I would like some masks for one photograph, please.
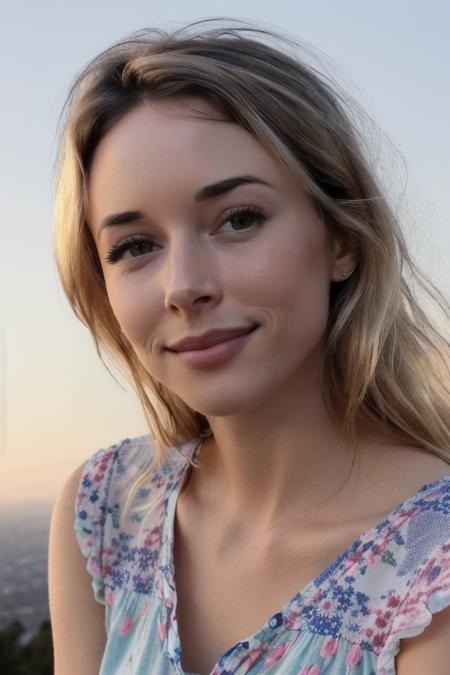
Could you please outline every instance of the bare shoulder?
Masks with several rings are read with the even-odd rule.
[[[361,488],[361,493],[367,506],[371,502],[375,513],[380,513],[394,507],[413,496],[425,485],[436,481],[450,475],[450,464],[425,449],[405,444],[379,443],[375,442],[366,446],[359,479]]]
[[[106,640],[104,606],[95,600],[91,583],[92,579],[86,568],[86,561],[81,552],[75,535],[74,524],[75,500],[84,463],[72,472],[64,484],[55,502],[51,519],[48,556],[48,578],[49,598],[54,654],[54,675],[78,675],[82,672],[86,675],[98,675]]]
[[[422,448],[416,448],[409,446],[400,446],[398,449],[400,462],[399,473],[404,476],[406,483],[410,481],[411,487],[418,486],[418,489],[425,484],[434,482],[446,476],[450,475],[450,463],[445,461],[432,453]]]
[[[413,467],[417,466],[419,470],[423,470],[425,475],[429,475],[430,480],[436,480],[447,475],[450,475],[450,448],[449,451],[449,460],[447,461],[433,454],[429,451],[423,448],[417,448],[409,446],[405,446],[406,451],[409,455],[410,460]],[[403,449],[401,445],[399,449]]]
[[[53,513],[55,512],[56,508],[61,509],[62,506],[72,508],[75,502],[71,502],[72,498],[75,499],[79,484],[86,462],[83,462],[77,467],[71,473],[63,484],[56,499]]]

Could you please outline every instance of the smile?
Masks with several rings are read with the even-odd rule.
[[[245,344],[249,341],[250,337],[257,328],[256,326],[253,330],[246,334],[232,338],[205,349],[176,352],[171,352],[175,358],[180,359],[184,364],[194,368],[205,368],[220,365],[239,352]]]

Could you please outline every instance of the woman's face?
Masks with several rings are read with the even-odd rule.
[[[329,307],[329,283],[354,266],[350,255],[331,240],[309,197],[252,135],[234,123],[227,122],[210,103],[198,98],[159,101],[136,108],[118,122],[96,148],[89,176],[87,220],[97,246],[112,310],[143,365],[150,374],[194,409],[210,416],[236,413],[274,396],[281,387],[303,387],[320,362]],[[185,337],[197,336],[211,330],[254,326],[259,327],[219,358],[199,365],[166,348]],[[215,120],[196,119],[186,104],[213,114]],[[218,183],[219,189],[205,188]]]

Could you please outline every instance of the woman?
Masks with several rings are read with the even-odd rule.
[[[49,590],[57,675],[206,673],[395,673],[447,673],[445,634],[450,630],[450,449],[449,344],[419,307],[406,277],[406,271],[448,314],[448,306],[414,267],[398,225],[364,157],[360,135],[339,94],[303,60],[268,42],[274,35],[247,27],[211,28],[195,24],[169,35],[157,30],[138,34],[102,53],[83,71],[72,90],[61,149],[56,199],[56,255],[62,282],[72,307],[94,336],[98,348],[109,351],[128,369],[149,420],[151,435],[98,451],[69,477],[54,507],[49,548]]]

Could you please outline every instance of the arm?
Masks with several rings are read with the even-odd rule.
[[[447,675],[450,671],[450,660],[448,646],[450,635],[450,606],[434,614],[431,622],[424,632],[415,637],[400,640],[400,650],[396,658],[396,669],[397,675],[421,675],[428,673],[435,675]]]
[[[86,560],[81,553],[74,531],[74,513],[76,493],[84,465],[80,465],[70,476],[64,485],[54,505],[50,527],[48,572],[49,598],[54,654],[54,675],[98,675],[106,642],[105,621],[105,607],[95,600],[91,584],[92,579],[86,569]]]

